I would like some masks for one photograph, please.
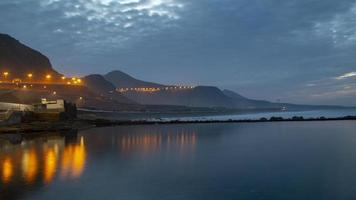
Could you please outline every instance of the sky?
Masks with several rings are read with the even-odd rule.
[[[352,0],[0,0],[0,32],[9,34],[27,45],[40,51],[49,57],[55,69],[65,74],[80,76],[93,73],[104,74],[113,70],[121,70],[140,79],[168,84],[197,85],[213,85],[223,89],[230,89],[250,98],[263,99],[274,101],[308,104],[356,105],[356,1]]]

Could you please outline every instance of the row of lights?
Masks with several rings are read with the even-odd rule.
[[[23,85],[23,89],[27,89],[29,87],[27,85]],[[57,92],[55,91],[52,92],[53,95],[57,95]],[[79,100],[83,100],[83,97],[79,97]],[[48,87],[44,86],[44,90],[45,89]],[[29,85],[32,87],[33,87],[33,85]]]
[[[171,87],[155,88],[118,88],[118,91],[121,92],[133,91],[148,92],[154,92],[164,90],[181,90],[194,89],[194,86],[174,86],[176,87]]]
[[[83,81],[79,78],[74,77],[70,79],[69,80],[71,81],[67,81],[67,85],[76,84],[81,84],[82,82]],[[64,81],[68,79],[67,78],[63,76],[63,77],[60,78]]]
[[[8,72],[3,72],[3,76],[6,78],[11,74]],[[28,78],[32,78],[34,76],[32,75],[34,74],[30,73],[26,75]],[[48,79],[51,79],[53,77],[49,74],[45,76],[47,80]]]
[[[74,77],[72,78],[68,78],[64,76],[60,78],[64,81],[68,81],[66,82],[68,85],[75,84],[81,84],[82,82],[83,81],[79,78]],[[52,78],[52,75],[49,74],[45,75],[45,77],[48,81],[49,80]],[[3,76],[6,78],[11,74],[8,72],[3,72]],[[32,73],[28,73],[30,74],[27,74],[27,76],[29,79],[33,78],[33,74]]]

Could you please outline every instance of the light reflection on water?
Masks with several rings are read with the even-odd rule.
[[[2,176],[3,174],[2,179],[4,183],[5,183],[9,182],[13,174],[13,167],[12,160],[9,158],[7,157],[3,160],[2,165]]]
[[[86,134],[80,135],[76,132],[67,134],[59,133],[53,133],[35,136],[28,138],[23,138],[19,141],[12,136],[0,138],[0,170],[1,174],[0,181],[0,199],[18,199],[17,195],[22,196],[22,191],[26,196],[26,192],[33,191],[47,185],[51,185],[54,182],[70,182],[79,178],[83,175],[88,164],[88,158],[91,153],[95,157],[96,152],[101,150],[107,153],[109,147],[113,147],[119,155],[135,156],[137,155],[141,158],[145,158],[161,150],[162,148],[171,149],[185,155],[193,151],[197,141],[197,136],[195,132],[181,130],[169,132],[157,132],[144,129],[139,129],[138,131],[117,133],[110,133],[104,136],[105,133],[95,134]],[[13,194],[14,190],[16,194]]]
[[[23,152],[22,161],[22,166],[23,178],[27,181],[25,182],[31,183],[33,182],[35,178],[38,173],[38,165],[37,154],[35,150],[31,149],[32,150],[26,150]]]
[[[47,184],[51,183],[57,174],[61,174],[61,178],[78,178],[83,173],[86,159],[86,151],[84,141],[84,137],[80,137],[80,143],[64,145],[64,138],[59,137],[42,144],[34,143],[24,141],[19,145],[7,145],[0,153],[1,157],[0,158],[2,177],[1,181],[4,183],[9,183],[13,179],[17,181],[19,179],[29,184],[33,183],[37,179]]]
[[[99,128],[82,131],[78,133],[60,133],[35,136],[27,135],[20,137],[14,136],[7,138],[0,135],[0,199],[33,199],[37,200],[58,199],[118,199],[153,200],[160,199],[175,200],[180,199],[184,200],[247,199],[299,200],[304,199],[356,199],[356,125],[354,121],[331,121],[323,122],[242,123],[234,124],[192,124],[145,126],[126,126]]]
[[[73,141],[66,143],[65,141],[69,137],[58,134],[53,134],[32,138],[28,140],[26,138],[18,144],[11,144],[11,135],[9,140],[1,140],[0,145],[0,171],[2,175],[0,181],[0,199],[8,192],[14,189],[18,189],[22,187],[27,187],[40,184],[47,185],[53,182],[58,175],[65,179],[72,179],[79,178],[84,171],[86,159],[86,153],[84,137],[76,138],[76,133]],[[73,140],[73,133],[69,138]]]
[[[196,137],[197,139],[196,133],[192,132],[183,132],[179,133],[169,133],[165,134],[161,133],[156,133],[134,134],[136,135],[128,134],[124,134],[117,138],[119,145],[121,142],[120,148],[123,153],[128,153],[137,151],[143,154],[147,154],[155,151],[161,148],[163,143],[168,150],[172,145],[176,148],[182,151],[189,151],[193,150],[196,144]]]

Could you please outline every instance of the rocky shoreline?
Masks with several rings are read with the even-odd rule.
[[[274,117],[268,118],[263,118],[255,120],[193,120],[185,121],[187,120],[173,120],[169,121],[155,120],[118,120],[96,119],[79,119],[71,121],[61,122],[38,122],[24,123],[17,125],[8,126],[4,126],[0,127],[0,134],[11,134],[15,133],[17,134],[21,133],[25,134],[34,133],[46,132],[59,131],[80,130],[98,127],[123,126],[148,125],[156,125],[179,124],[198,124],[221,123],[256,123],[279,122],[295,122],[318,121],[356,121],[356,116],[349,116],[333,118],[327,118],[323,117],[317,118],[305,118],[296,116],[291,118]]]
[[[156,125],[163,124],[161,125],[168,124],[195,124],[200,123],[198,124],[217,123],[252,123],[275,122],[291,122],[314,121],[335,121],[356,120],[356,116],[349,116],[333,118],[327,118],[323,117],[317,118],[305,118],[297,116],[290,118],[274,117],[268,118],[270,119],[265,118],[261,118],[256,120],[231,120],[233,119],[225,120],[170,120],[166,121],[158,120],[152,120],[148,121],[144,120],[120,121],[101,119],[90,120],[86,120],[87,123],[94,125],[97,127],[113,126],[128,125]]]
[[[91,128],[95,127],[95,125],[92,125],[84,121],[78,120],[74,121],[58,122],[39,122],[23,123],[18,125],[14,125],[4,126],[0,127],[0,134],[10,134],[17,133],[15,134],[21,133],[26,134],[30,133],[51,132],[75,130],[79,130]]]

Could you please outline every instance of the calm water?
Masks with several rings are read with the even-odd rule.
[[[33,199],[37,200],[52,199],[56,200],[75,199],[120,199],[124,200],[159,199],[169,200],[212,199],[282,199],[310,200],[325,199],[356,199],[356,121],[340,121],[338,122],[294,122],[243,124],[206,124],[151,126],[114,127],[87,130],[82,132],[50,133],[44,136],[36,135],[24,137],[16,136],[0,136],[0,199]]]

